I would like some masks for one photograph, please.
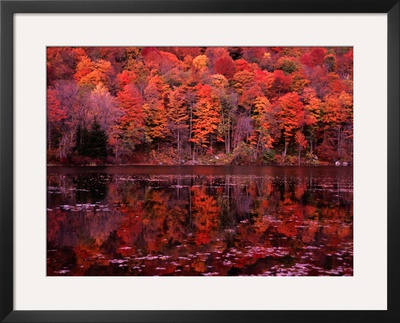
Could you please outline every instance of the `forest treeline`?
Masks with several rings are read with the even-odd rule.
[[[48,47],[47,52],[47,155],[49,164],[131,164],[135,163],[166,164],[254,164],[324,165],[340,161],[352,163],[353,155],[353,49],[349,47],[156,47]]]

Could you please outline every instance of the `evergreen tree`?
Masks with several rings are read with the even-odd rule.
[[[86,127],[78,127],[77,131],[76,140],[76,150],[79,155],[94,158],[103,158],[107,156],[107,135],[105,131],[101,129],[99,124],[97,121],[94,121],[89,132]]]
[[[88,138],[88,147],[87,156],[95,158],[103,158],[107,156],[107,135],[104,130],[101,129],[99,123],[96,122],[98,121],[94,121],[91,127]]]

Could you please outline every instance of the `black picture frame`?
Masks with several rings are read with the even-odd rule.
[[[0,176],[1,181],[0,192],[0,322],[7,322],[297,322],[400,322],[400,314],[399,261],[400,257],[399,242],[399,139],[399,9],[399,0],[252,0],[247,1],[243,0],[190,0],[103,1],[13,1],[1,0],[1,103],[0,126]],[[388,17],[388,158],[388,296],[388,309],[384,311],[257,311],[124,311],[15,311],[13,305],[14,295],[13,284],[13,163],[13,14],[18,13],[128,13],[126,12],[143,13],[321,13],[387,13]]]

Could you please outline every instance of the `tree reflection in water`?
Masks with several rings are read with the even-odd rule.
[[[351,168],[278,167],[260,171],[208,172],[183,174],[155,172],[153,168],[145,172],[110,171],[68,172],[61,170],[48,171],[47,246],[48,250],[47,275],[143,275],[147,276],[164,275],[192,276],[197,275],[214,276],[247,275],[286,276],[332,276],[353,274],[353,180]]]

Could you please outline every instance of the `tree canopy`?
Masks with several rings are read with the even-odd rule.
[[[353,162],[353,49],[349,47],[47,47],[47,154],[49,163],[85,164],[91,162],[117,164],[148,163],[181,164],[185,163],[222,164],[331,164],[337,161]]]

